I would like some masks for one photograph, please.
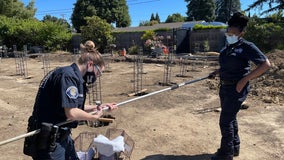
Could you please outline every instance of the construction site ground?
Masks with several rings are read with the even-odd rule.
[[[212,80],[208,79],[184,86],[177,89],[164,92],[122,105],[110,114],[117,119],[108,126],[96,128],[85,125],[81,125],[72,131],[72,137],[74,138],[84,131],[94,132],[98,134],[105,134],[106,130],[110,128],[122,129],[135,141],[135,146],[131,155],[131,160],[209,160],[218,148],[220,144],[219,115],[220,107],[218,93],[218,79]],[[238,113],[239,131],[241,142],[240,156],[233,159],[240,160],[279,160],[284,159],[284,110],[283,106],[284,98],[284,51],[276,50],[267,54],[273,66],[266,74],[259,78],[251,81],[251,91],[246,102],[249,108],[242,110]],[[39,84],[44,75],[44,68],[42,56],[35,56],[27,59],[27,70],[26,77],[17,74],[16,62],[14,58],[2,58],[0,62],[0,142],[26,133],[27,121],[32,111],[35,98]],[[138,96],[127,96],[134,92],[134,66],[130,55],[127,59],[120,57],[107,61],[108,67],[101,78],[102,98],[102,103],[113,102],[120,103]],[[178,84],[206,76],[218,67],[217,61],[197,58],[189,61],[185,67],[186,73],[182,76],[175,76],[181,73],[181,67],[177,58],[170,64],[170,84]],[[168,87],[159,84],[164,81],[165,63],[156,63],[147,59],[143,64],[142,87],[148,94]],[[0,146],[0,160],[27,160],[32,159],[22,153],[24,139],[16,141]],[[49,54],[48,62],[50,66],[50,70],[56,67],[72,64],[72,56],[68,54]]]

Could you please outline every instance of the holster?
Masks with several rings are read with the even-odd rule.
[[[42,123],[40,128],[40,132],[38,134],[28,137],[25,138],[24,145],[24,149],[23,151],[25,155],[32,156],[36,156],[37,150],[47,150],[51,152],[52,152],[55,150],[56,146],[56,141],[58,137],[58,129],[59,127],[54,125],[50,123]],[[34,118],[31,115],[30,119],[29,117],[28,132],[30,132],[34,130],[39,129],[39,126]]]
[[[59,127],[50,123],[42,123],[41,130],[37,138],[37,148],[40,150],[47,150],[51,152],[53,152],[55,150],[56,146],[56,143],[55,145],[58,135],[58,131]]]

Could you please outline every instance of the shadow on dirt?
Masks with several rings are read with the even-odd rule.
[[[212,154],[208,154],[192,155],[166,155],[159,154],[155,155],[150,155],[140,160],[211,160],[209,159],[213,156]]]

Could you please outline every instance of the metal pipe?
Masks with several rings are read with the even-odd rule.
[[[189,81],[178,84],[167,88],[152,92],[148,94],[138,97],[131,99],[118,103],[117,102],[117,106],[119,106],[138,100],[144,98],[160,93],[170,90],[174,90],[180,87],[197,82],[208,78],[210,76],[205,76],[207,77],[204,77]],[[38,129],[27,133],[10,139],[0,142],[0,146],[26,137],[32,136],[39,133],[40,131],[40,129]],[[74,120],[68,120],[55,125],[58,126],[59,126],[70,123],[76,121]],[[108,109],[107,107],[102,110],[108,110],[109,108]],[[97,112],[91,112],[91,114],[95,114]]]
[[[40,132],[40,129],[39,129],[32,131],[25,134],[23,134],[13,138],[0,142],[0,146],[1,146],[8,143],[21,139],[27,137],[37,134]]]
[[[186,85],[200,81],[208,78],[208,76],[200,78],[193,80],[189,81],[178,84],[171,87],[170,87],[156,91],[150,93],[145,95],[141,96],[128,100],[118,103],[117,106],[118,106],[132,102],[143,98],[147,97],[163,92],[170,90],[173,90],[183,86]]]

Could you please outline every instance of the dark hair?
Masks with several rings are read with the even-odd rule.
[[[237,13],[234,13],[232,17],[229,19],[228,24],[229,27],[235,27],[239,28],[239,29],[241,32],[244,31],[244,30],[246,27],[249,20],[249,18],[241,13],[239,12],[235,12]]]

